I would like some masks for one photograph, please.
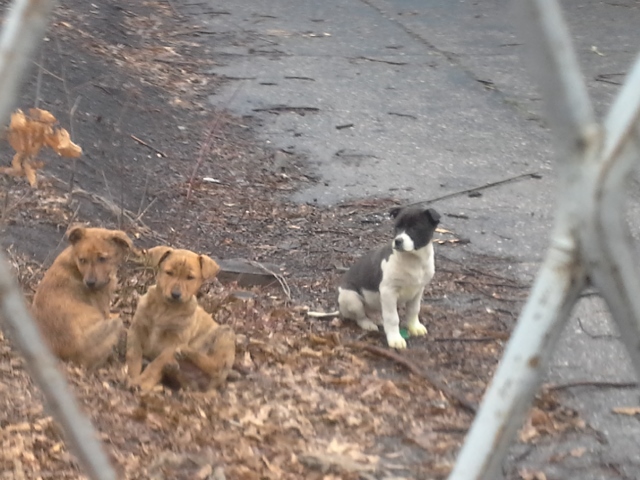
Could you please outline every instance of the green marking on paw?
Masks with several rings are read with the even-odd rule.
[[[409,338],[409,333],[407,329],[403,328],[401,330],[400,328],[400,333],[401,337],[405,339],[405,340]]]

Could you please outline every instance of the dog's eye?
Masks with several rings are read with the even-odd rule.
[[[85,258],[79,258],[78,260],[80,264],[85,264],[87,263],[87,259]]]
[[[195,279],[195,276],[193,275],[188,275],[187,277],[187,281],[188,280],[190,281]]]
[[[103,263],[107,262],[108,258],[104,256],[100,256],[99,258],[98,256],[98,261],[99,263]]]
[[[166,275],[171,277],[172,275],[173,277],[173,272],[171,271],[165,271],[165,273]]]

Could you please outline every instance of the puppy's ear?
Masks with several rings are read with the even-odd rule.
[[[389,211],[389,214],[392,219],[396,218],[402,209],[404,207],[395,207]]]
[[[146,259],[147,264],[152,267],[157,267],[170,255],[173,250],[171,247],[165,246],[158,246],[150,249],[146,251],[144,255]]]
[[[118,230],[112,232],[111,240],[124,252],[128,252],[134,250],[133,242],[125,232]]]
[[[213,278],[217,275],[220,270],[220,266],[212,259],[205,255],[200,255],[199,258],[201,269],[203,279],[207,280]]]
[[[67,231],[67,235],[68,241],[73,245],[74,245],[79,241],[82,239],[85,234],[85,228],[81,226],[76,226]]]
[[[427,216],[427,217],[433,225],[438,225],[441,217],[439,213],[435,210],[431,208],[430,208],[423,211],[423,214]]]

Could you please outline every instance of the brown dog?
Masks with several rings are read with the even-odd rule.
[[[117,269],[133,246],[131,239],[122,231],[77,226],[69,230],[67,237],[71,245],[58,256],[45,274],[37,289],[33,301],[33,312],[42,333],[53,351],[60,359],[71,361],[92,368],[98,367],[107,360],[118,340],[119,335],[123,328],[121,318],[110,318],[110,307],[113,294],[117,284]]]
[[[189,251],[160,246],[148,250],[147,255],[150,264],[158,268],[156,282],[139,301],[127,338],[127,358],[128,372],[133,384],[140,386],[142,391],[148,391],[162,381],[176,387],[205,390],[223,385],[235,361],[235,335],[230,327],[217,324],[213,319],[198,303],[196,295],[204,281],[215,277],[220,269],[216,262],[207,256]],[[142,371],[143,359],[150,360],[149,365]]]

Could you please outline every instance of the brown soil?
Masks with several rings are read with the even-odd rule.
[[[289,161],[283,170],[272,151],[252,138],[252,120],[212,110],[205,100],[222,80],[206,73],[211,61],[206,45],[166,2],[109,0],[98,4],[73,0],[56,10],[48,38],[18,102],[23,110],[36,105],[53,113],[85,151],[77,162],[46,156],[38,189],[31,189],[24,179],[1,177],[3,241],[28,299],[42,274],[63,246],[66,227],[75,221],[127,230],[141,248],[166,243],[225,258],[240,257],[284,266],[281,284],[253,289],[239,300],[236,285],[211,284],[202,295],[203,305],[239,334],[237,374],[224,390],[207,394],[158,390],[144,398],[127,387],[125,367],[117,362],[93,374],[71,365],[63,367],[85,412],[98,429],[122,478],[161,479],[229,479],[444,478],[473,416],[456,401],[397,362],[366,350],[362,344],[384,347],[383,335],[367,335],[338,319],[320,320],[307,317],[306,310],[334,311],[336,283],[343,267],[387,236],[390,226],[383,213],[396,202],[392,199],[368,199],[327,209],[291,203],[286,197],[304,182],[313,182],[301,161]],[[449,258],[449,250],[463,248],[451,233],[440,233],[435,280],[426,295],[423,316],[431,333],[424,339],[409,339],[410,350],[399,355],[417,369],[435,376],[462,399],[477,405],[494,369],[527,290],[499,273],[508,265],[504,260],[477,257],[464,265]],[[23,361],[7,339],[0,338],[0,478],[82,478],[78,465],[66,449],[59,427],[44,411],[41,395],[24,369]],[[547,395],[539,404],[543,420],[528,428],[526,440],[580,426],[572,414]],[[138,298],[153,279],[129,264],[121,271],[122,287],[113,308],[129,321]],[[12,153],[5,141],[1,150],[8,163]]]

